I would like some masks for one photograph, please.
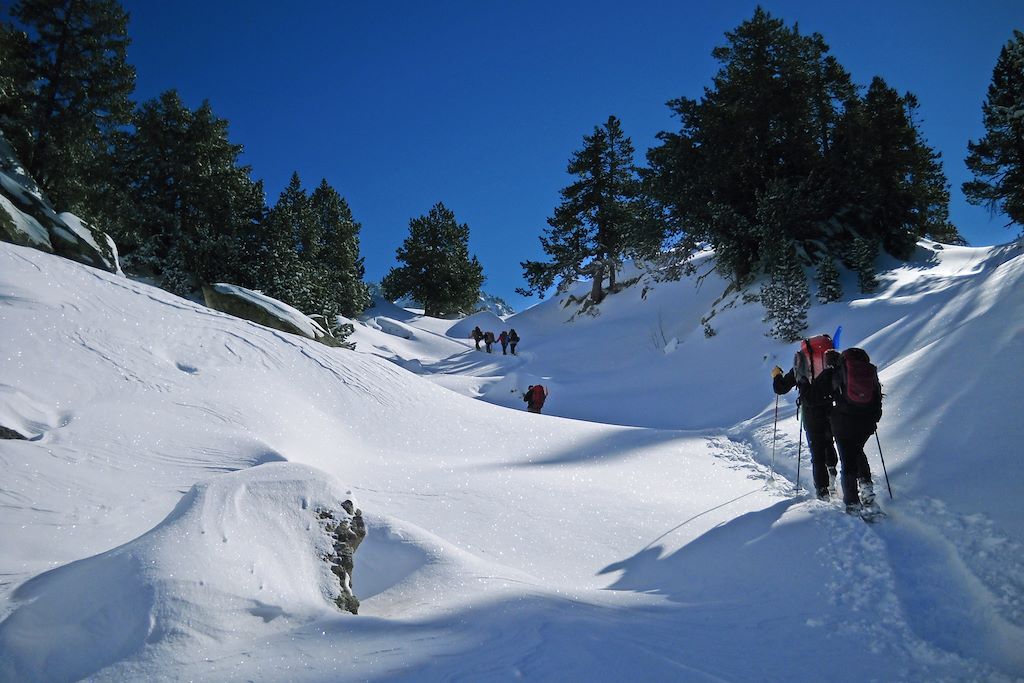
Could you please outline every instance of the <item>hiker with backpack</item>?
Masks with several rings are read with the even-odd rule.
[[[527,404],[527,411],[533,413],[540,413],[548,394],[547,389],[542,385],[530,385],[527,391],[523,395],[523,399]]]
[[[506,331],[501,331],[499,335],[498,339],[501,345],[503,355],[507,355],[507,351],[509,342],[509,337]]]
[[[470,337],[474,340],[475,344],[475,349],[480,351],[480,341],[485,337],[479,326],[476,326],[472,331]]]
[[[776,394],[784,395],[796,387],[799,393],[797,404],[811,457],[813,482],[818,499],[827,500],[836,487],[838,457],[833,438],[830,416],[832,406],[831,387],[814,383],[814,379],[825,370],[824,353],[833,348],[832,339],[827,333],[801,341],[800,348],[795,355],[793,368],[785,373],[778,365],[772,369],[773,389]]]
[[[485,344],[485,348],[487,353],[492,353],[491,348],[495,341],[495,337],[493,332],[489,331],[484,334],[483,339]]]
[[[515,329],[511,329],[509,334],[510,350],[512,355],[516,356],[516,347],[520,340],[520,338],[517,333]]]
[[[827,351],[824,358],[825,369],[813,382],[820,390],[828,393],[834,404],[829,418],[842,466],[843,500],[849,514],[879,514],[880,510],[875,501],[871,471],[864,449],[865,444],[875,432],[882,413],[882,395],[876,366],[871,363],[868,354],[860,348],[851,347],[840,353],[834,350]]]

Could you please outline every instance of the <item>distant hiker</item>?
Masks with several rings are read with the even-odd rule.
[[[813,482],[818,499],[829,499],[830,490],[835,490],[838,460],[829,416],[832,404],[830,388],[823,385],[813,384],[813,380],[824,370],[824,353],[833,348],[831,337],[825,334],[802,340],[799,349],[794,357],[794,367],[785,373],[778,365],[772,369],[773,387],[776,394],[786,394],[796,385],[799,395],[797,402],[811,457]]]
[[[830,395],[834,403],[830,418],[831,426],[842,464],[842,477],[843,499],[848,513],[877,512],[870,468],[864,449],[865,444],[875,431],[882,414],[882,395],[876,367],[870,361],[868,354],[862,349],[851,347],[840,353],[832,349],[826,353],[824,360],[826,368],[814,381],[814,385]]]
[[[512,355],[516,355],[516,347],[520,340],[520,338],[514,329],[515,328],[511,329],[509,334],[510,350]]]
[[[476,326],[472,331],[470,337],[474,340],[475,344],[475,349],[480,351],[480,341],[485,337],[479,326]]]
[[[491,354],[492,352],[491,348],[495,341],[494,332],[488,331],[484,333],[483,339],[485,344],[486,352]]]
[[[501,343],[502,351],[503,355],[507,355],[507,350],[509,342],[509,336],[506,331],[501,331],[498,338],[500,345]]]
[[[547,389],[542,385],[530,385],[527,391],[523,395],[523,399],[527,404],[527,411],[533,413],[540,413],[543,406],[548,395]]]

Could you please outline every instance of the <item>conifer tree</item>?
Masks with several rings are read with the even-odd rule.
[[[989,206],[993,211],[1001,211],[1024,230],[1024,33],[1014,29],[1013,37],[1001,50],[995,66],[985,102],[982,107],[985,136],[976,142],[969,142],[966,163],[974,175],[974,179],[963,184],[963,191],[970,203]]]
[[[28,46],[23,56],[23,76],[28,81],[18,86],[26,100],[22,120],[6,123],[14,129],[11,140],[28,171],[57,208],[87,213],[92,199],[90,178],[107,173],[108,150],[114,130],[128,123],[132,110],[130,95],[134,88],[135,71],[127,62],[127,14],[116,0],[18,0],[9,11],[27,33]]]
[[[767,262],[765,227],[757,221],[760,198],[783,190],[798,207],[791,214],[793,220],[775,224],[780,232],[771,238],[794,241],[805,254],[813,251],[829,218],[830,201],[821,192],[834,190],[824,172],[823,157],[833,145],[842,112],[841,103],[856,96],[848,74],[828,52],[828,48],[820,34],[805,35],[758,7],[753,17],[726,35],[727,42],[712,53],[722,66],[700,100],[680,98],[668,104],[682,124],[678,132],[659,132],[660,145],[648,151],[647,186],[664,213],[673,232],[684,235],[683,245],[710,244],[715,250],[718,270],[740,287]]]
[[[842,295],[842,290],[839,278],[839,274],[831,255],[824,255],[819,261],[816,275],[817,285],[817,298],[820,303],[825,304],[841,299]]]
[[[362,312],[370,303],[369,289],[363,281],[365,273],[364,261],[360,254],[359,238],[360,224],[354,220],[350,207],[344,198],[324,179],[310,197],[311,208],[318,223],[322,244],[319,250],[321,260],[331,273],[332,296],[343,316],[352,317]]]
[[[875,291],[878,285],[876,274],[875,261],[879,252],[878,242],[869,238],[856,238],[851,245],[848,254],[848,265],[857,273],[859,289],[863,293],[871,293]]]
[[[224,279],[248,284],[237,276],[247,268],[255,227],[263,211],[263,185],[250,179],[250,168],[237,163],[242,147],[228,141],[227,121],[217,118],[207,102],[192,112],[173,90],[141,105],[134,118],[134,129],[121,136],[115,156],[116,177],[124,184],[110,196],[104,210],[129,270],[153,275],[169,290],[185,295],[195,290],[200,283]]]
[[[411,219],[409,235],[396,251],[396,260],[405,264],[391,269],[383,279],[382,288],[386,298],[393,300],[408,296],[422,303],[426,315],[436,317],[467,311],[477,302],[484,279],[482,267],[475,256],[470,256],[468,249],[469,226],[456,223],[455,214],[439,202],[426,215]]]
[[[633,161],[634,149],[616,117],[612,116],[601,126],[595,127],[593,134],[584,137],[584,147],[573,154],[566,171],[579,179],[561,191],[562,202],[555,210],[541,238],[542,248],[551,260],[521,262],[528,287],[517,290],[525,296],[535,293],[541,296],[556,283],[560,292],[582,275],[590,276],[592,284],[590,300],[598,304],[603,297],[603,282],[607,277],[610,289],[614,289],[616,275],[623,258],[638,249],[643,215],[640,180]]]
[[[765,311],[765,321],[772,323],[767,335],[786,342],[798,341],[807,327],[807,315],[810,303],[810,296],[803,266],[797,257],[795,245],[789,243],[778,247],[773,247],[772,251],[778,253],[781,257],[771,260],[769,268],[769,282],[761,289],[761,298]]]

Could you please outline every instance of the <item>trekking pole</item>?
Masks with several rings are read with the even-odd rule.
[[[798,401],[797,405],[798,413],[798,468],[797,473],[796,488],[799,489],[800,485],[801,454],[802,444],[802,412]]]
[[[776,451],[777,431],[778,411],[779,403],[779,396],[777,393],[776,395],[773,430],[772,455],[770,473],[770,479],[773,481],[774,477],[775,455]]]
[[[876,442],[878,446],[881,461],[890,498],[892,501],[893,496],[883,456],[879,438],[877,432],[877,427],[875,431]]]

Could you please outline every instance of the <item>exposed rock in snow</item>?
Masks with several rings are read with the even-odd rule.
[[[70,213],[57,214],[18,161],[9,143],[0,135],[0,240],[35,248],[115,273],[121,273],[114,243],[106,234]]]
[[[340,346],[339,342],[318,323],[300,311],[289,305],[258,292],[224,282],[212,285],[203,285],[203,292],[206,305],[210,308],[278,330],[302,336],[332,346]]]

